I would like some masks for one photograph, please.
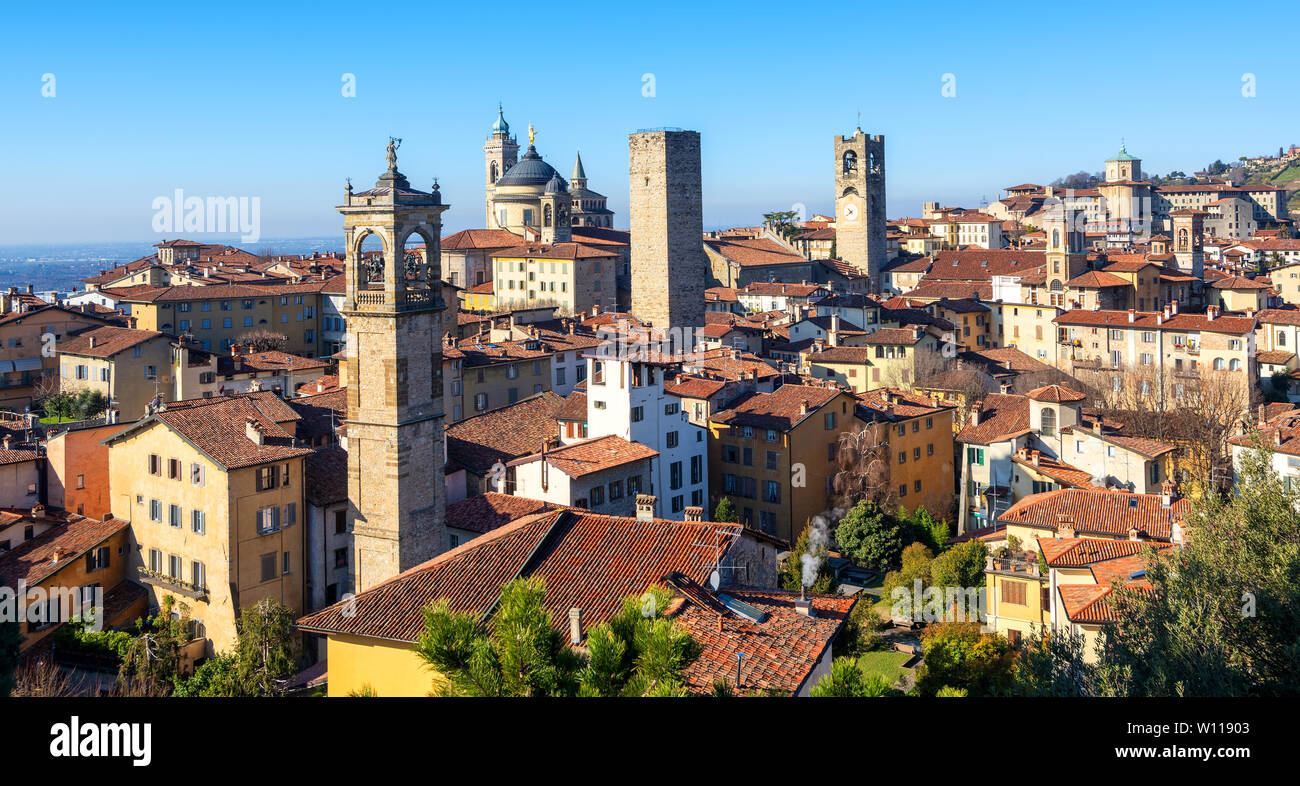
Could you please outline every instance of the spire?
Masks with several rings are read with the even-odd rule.
[[[502,106],[499,101],[498,110],[498,114],[492,126],[492,131],[494,135],[500,134],[504,135],[509,133],[509,125],[504,118]]]
[[[575,162],[572,175],[571,180],[576,181],[581,180],[585,181],[587,177],[581,160],[580,151],[579,151],[576,156]]]

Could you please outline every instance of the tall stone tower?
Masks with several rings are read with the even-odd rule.
[[[517,163],[519,146],[515,137],[510,134],[509,124],[504,119],[501,105],[499,104],[498,115],[492,126],[491,132],[484,145],[485,161],[485,228],[497,228],[493,212],[493,197],[497,180]]]
[[[699,132],[680,130],[650,130],[629,135],[631,312],[660,330],[698,329],[705,324],[704,292],[709,277],[707,260],[703,250],[701,153]],[[690,349],[694,342],[685,334],[677,333],[677,349]]]
[[[1170,213],[1173,240],[1172,244],[1176,267],[1181,271],[1188,272],[1199,278],[1204,274],[1204,251],[1203,247],[1204,223],[1207,212],[1193,209],[1181,209]]]
[[[1066,306],[1067,282],[1087,269],[1086,233],[1085,218],[1082,212],[1062,202],[1046,210],[1043,225],[1047,245],[1045,250],[1046,284],[1051,305]]]
[[[371,190],[353,193],[350,182],[338,211],[343,215],[346,250],[346,292],[343,310],[346,319],[349,380],[347,388],[349,517],[353,536],[353,590],[360,592],[445,550],[445,486],[443,482],[443,413],[441,363],[443,302],[439,268],[442,203],[436,182],[431,192],[416,191],[396,167],[396,141],[388,145],[388,168]],[[362,242],[373,234],[383,243],[381,259],[362,259]],[[426,252],[422,258],[403,254],[406,241],[413,233],[424,241]]]
[[[836,135],[834,140],[835,160],[836,230],[835,244],[838,257],[869,276],[871,291],[880,291],[881,274],[887,255],[886,231],[885,154],[883,135],[870,136],[858,128],[852,137]]]

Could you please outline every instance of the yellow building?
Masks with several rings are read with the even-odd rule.
[[[463,300],[463,310],[471,312],[496,312],[496,301],[494,293],[494,282],[490,280],[465,289],[462,294]]]
[[[952,522],[956,482],[953,421],[957,407],[922,395],[889,388],[881,388],[857,396],[860,405],[859,416],[872,422],[877,442],[883,445],[888,470],[890,497],[910,512],[922,507],[935,518]]]
[[[283,335],[287,338],[283,351],[306,357],[316,357],[321,351],[319,310],[321,306],[323,281],[311,283],[293,284],[182,286],[141,288],[122,298],[122,303],[128,303],[140,329],[154,330],[174,336],[188,333],[205,350],[225,352],[245,334],[254,331],[267,331]]]
[[[902,328],[880,328],[866,337],[862,347],[825,347],[817,341],[809,350],[801,353],[801,361],[813,377],[831,380],[855,392],[863,392],[883,387],[910,388],[915,381],[943,369],[946,365],[942,356],[942,341],[918,326]]]
[[[834,477],[838,470],[837,451],[842,433],[860,431],[865,425],[857,413],[857,401],[852,395],[837,388],[786,384],[769,393],[755,393],[742,398],[709,419],[709,485],[713,507],[725,496],[731,499],[746,526],[792,543],[812,517],[827,511]]]
[[[104,326],[110,322],[93,314],[53,305],[45,305],[0,315],[0,407],[20,412],[33,403],[33,397],[43,385],[58,384],[58,346],[71,336],[86,329]]]
[[[312,452],[292,437],[298,415],[271,392],[176,402],[103,441],[109,448],[110,502],[114,517],[131,522],[136,550],[129,556],[140,581],[151,587],[151,602],[155,607],[167,593],[188,605],[200,636],[211,640],[209,651],[229,650],[236,642],[236,621],[240,610],[268,597],[299,613],[304,607],[305,560],[304,458]]]
[[[116,407],[123,421],[135,420],[145,414],[147,404],[156,397],[164,401],[173,399],[170,372],[171,347],[169,338],[156,331],[107,326],[92,329],[66,339],[57,345],[60,358],[60,390],[67,393],[89,390],[101,392]]]

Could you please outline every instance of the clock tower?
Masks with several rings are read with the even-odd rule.
[[[853,136],[836,136],[834,140],[835,161],[836,229],[835,246],[838,257],[869,276],[869,289],[874,292],[881,291],[881,275],[887,252],[885,229],[885,171],[883,135],[869,136],[858,127]]]

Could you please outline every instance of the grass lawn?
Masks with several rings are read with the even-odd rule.
[[[882,675],[891,685],[899,680],[906,671],[902,666],[912,656],[891,650],[877,650],[861,655],[858,661],[858,668],[865,674],[876,673]]]
[[[75,422],[75,419],[61,416],[47,416],[41,418],[39,422],[43,424],[57,424],[67,422]]]

